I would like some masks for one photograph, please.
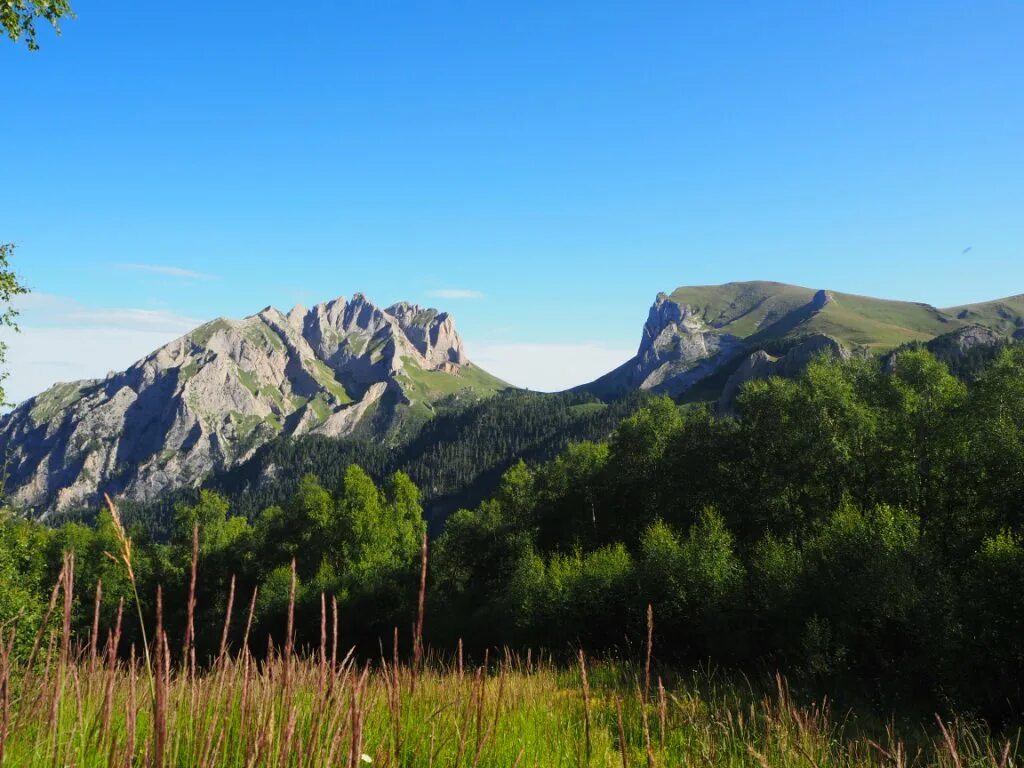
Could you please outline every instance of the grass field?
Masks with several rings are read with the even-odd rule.
[[[75,637],[71,631],[74,609],[74,554],[66,555],[45,616],[27,654],[15,654],[18,626],[0,626],[0,766],[155,766],[272,766],[509,767],[752,766],[757,768],[794,767],[928,766],[1008,768],[1018,764],[1019,735],[994,737],[983,724],[955,718],[901,728],[882,719],[831,712],[828,703],[797,703],[781,676],[765,688],[727,683],[712,673],[680,675],[658,664],[654,618],[649,607],[646,639],[637,660],[589,660],[581,649],[574,663],[555,664],[548,658],[494,651],[475,664],[464,661],[461,646],[448,656],[424,651],[427,544],[424,538],[419,598],[410,660],[400,655],[398,630],[375,659],[359,658],[338,648],[338,603],[321,598],[319,644],[300,653],[293,648],[296,580],[294,562],[283,648],[267,641],[265,657],[254,657],[250,632],[256,598],[235,618],[232,581],[217,658],[197,666],[193,630],[200,532],[195,528],[185,636],[179,648],[172,650],[163,622],[164,609],[159,590],[155,602],[155,626],[147,627],[135,605],[118,609],[115,627],[100,627],[101,591],[98,587],[89,637]],[[121,552],[108,556],[122,564],[135,590],[131,542],[110,504]],[[122,648],[122,622],[137,614],[145,646]],[[229,647],[230,628],[246,626],[238,649]]]
[[[957,722],[901,733],[892,728],[863,733],[853,718],[832,715],[826,706],[796,706],[781,681],[774,695],[758,697],[748,690],[713,684],[708,677],[698,684],[678,682],[666,688],[656,678],[644,704],[644,670],[614,663],[587,664],[588,683],[584,684],[580,667],[568,669],[509,657],[475,669],[432,661],[417,675],[413,667],[382,660],[368,667],[350,659],[278,657],[264,664],[245,654],[223,660],[206,673],[169,672],[151,688],[144,665],[92,663],[87,657],[61,665],[57,652],[36,676],[12,669],[3,710],[7,725],[2,758],[8,766],[363,766],[759,766],[1015,766],[1018,744],[992,739],[981,726]]]
[[[1019,736],[994,737],[983,724],[957,719],[901,727],[848,713],[832,713],[828,704],[797,704],[782,677],[760,692],[748,684],[734,685],[709,672],[680,676],[657,664],[650,629],[644,657],[637,662],[589,660],[581,650],[575,664],[559,664],[528,654],[495,653],[476,667],[462,661],[461,649],[447,657],[417,653],[407,662],[394,650],[372,661],[338,653],[336,608],[328,612],[323,601],[320,647],[296,654],[289,643],[260,660],[250,654],[248,628],[240,652],[222,646],[220,656],[205,669],[197,669],[187,640],[179,652],[171,650],[158,617],[151,653],[144,655],[131,648],[126,661],[114,653],[121,627],[109,631],[105,650],[92,640],[104,632],[97,626],[88,642],[77,644],[65,626],[37,636],[33,656],[23,664],[13,660],[14,632],[5,631],[0,654],[0,766],[106,766],[379,766],[554,767],[704,766],[801,767],[922,766],[1007,768],[1018,764]]]

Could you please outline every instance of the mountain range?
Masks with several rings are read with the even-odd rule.
[[[470,362],[450,314],[402,302],[383,309],[358,294],[286,313],[269,307],[243,320],[217,319],[162,347],[126,370],[103,379],[57,384],[0,418],[0,448],[7,458],[5,487],[9,502],[40,518],[96,504],[103,492],[144,503],[176,489],[195,488],[215,476],[261,461],[270,446],[311,439],[394,449],[419,444],[424,454],[452,455],[451,439],[425,447],[426,424],[457,409],[463,433],[468,419],[495,419],[494,410],[477,405],[510,386]],[[716,286],[683,287],[657,296],[644,325],[637,354],[620,367],[557,401],[537,393],[520,393],[517,408],[530,396],[539,402],[532,412],[562,425],[563,436],[540,429],[534,442],[511,442],[538,450],[613,424],[593,417],[603,406],[638,392],[664,393],[678,400],[709,400],[728,413],[742,384],[749,379],[798,373],[815,355],[879,355],[907,344],[922,343],[963,350],[1024,338],[1024,295],[947,309],[769,282],[739,282]],[[479,441],[489,421],[468,428]],[[519,449],[510,444],[500,459],[507,464]],[[477,470],[492,479],[500,463]],[[480,476],[464,478],[465,485],[479,485]]]
[[[402,302],[382,309],[358,293],[348,302],[342,297],[308,309],[298,305],[286,314],[271,307],[241,320],[219,318],[158,349],[123,372],[101,379],[58,384],[18,406],[0,421],[0,446],[7,458],[6,490],[12,503],[45,514],[95,502],[103,492],[148,500],[169,489],[198,484],[211,473],[238,465],[262,445],[278,437],[315,434],[341,438],[368,432],[388,441],[415,430],[432,415],[435,401],[458,392],[475,397],[490,395],[508,385],[470,363],[450,315]]]

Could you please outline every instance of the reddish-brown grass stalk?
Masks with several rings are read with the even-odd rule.
[[[127,704],[126,723],[127,736],[126,751],[126,766],[132,767],[135,748],[137,704],[136,700],[137,670],[135,646],[133,642],[130,649],[129,666],[130,671],[129,686],[129,696]]]
[[[199,525],[197,521],[193,525],[192,551],[189,590],[187,604],[187,620],[183,650],[184,662],[191,676],[195,676],[194,618],[196,603],[197,570],[199,553]]]
[[[0,767],[4,765],[6,744],[10,723],[10,677],[16,629],[12,627],[7,645],[3,643],[3,633],[0,631]]]
[[[289,691],[294,629],[294,620],[297,576],[296,573],[296,560],[293,558],[291,562],[291,578],[285,642],[284,659],[284,688],[286,692]]]
[[[234,602],[236,585],[236,576],[233,574],[230,581],[229,594],[227,603],[218,656],[218,661],[222,661],[225,657],[227,651],[229,634]]]
[[[667,707],[666,692],[661,678],[659,675],[658,682],[659,710],[659,728],[660,750],[664,754],[665,746],[667,719]]]
[[[320,597],[320,641],[319,664],[319,691],[322,696],[326,685],[327,669],[327,624],[326,595],[322,590]]]
[[[421,569],[417,608],[417,617],[413,641],[413,661],[410,686],[411,693],[415,689],[416,679],[423,661],[424,645],[423,635],[424,631],[426,593],[428,569],[428,537],[425,530],[422,537],[421,556]]]
[[[258,592],[258,586],[254,588],[249,607],[246,626],[243,638],[242,651],[246,655],[250,654],[249,644],[249,640],[254,614]]]
[[[94,602],[94,608],[92,628],[90,636],[90,664],[89,668],[90,674],[94,672],[96,667],[100,617],[100,613],[102,597],[102,579],[97,579]]]
[[[653,632],[654,628],[653,611],[652,604],[647,605],[647,627],[646,648],[643,705],[646,706],[650,699],[651,675],[651,665],[653,649]]]
[[[153,741],[154,768],[162,768],[164,764],[164,755],[166,746],[167,676],[168,657],[166,637],[164,633],[162,589],[158,585],[156,601],[156,619],[155,656],[156,661],[155,678]]]
[[[52,590],[47,610],[41,623],[28,658],[26,666],[30,673],[33,668],[34,661],[40,647],[42,639],[49,624],[50,619],[55,609],[58,596],[62,587],[65,582],[65,567],[63,564],[61,570],[58,575]]]
[[[622,700],[620,696],[616,695],[615,700],[616,711],[619,742],[620,752],[623,768],[628,768],[628,758],[623,719]]]
[[[331,670],[332,676],[336,673],[337,665],[338,635],[338,604],[336,596],[332,596],[332,639],[331,662]]]

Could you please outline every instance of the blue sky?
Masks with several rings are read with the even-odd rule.
[[[38,54],[8,43],[0,45],[4,116],[0,123],[0,240],[19,244],[16,265],[36,294],[24,304],[24,334],[10,343],[8,396],[20,400],[53,381],[104,374],[204,319],[364,292],[380,304],[405,299],[452,310],[472,358],[517,384],[549,389],[587,381],[632,354],[654,294],[681,285],[759,278],[946,305],[1024,292],[1024,5],[1018,2],[782,3],[615,2],[405,3],[306,2],[297,6],[258,2],[186,5],[76,0],[78,20],[65,23],[61,39],[44,33]]]

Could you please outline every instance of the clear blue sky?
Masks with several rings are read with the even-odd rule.
[[[26,396],[52,379],[101,374],[161,335],[172,336],[193,320],[364,292],[377,301],[411,300],[452,310],[470,353],[515,382],[540,388],[579,382],[633,349],[655,292],[681,285],[761,278],[945,305],[1024,292],[1024,4],[1019,2],[779,3],[616,2],[418,3],[209,3],[201,5],[77,0],[78,21],[66,22],[61,39],[44,33],[38,54],[6,42],[0,46],[4,109],[0,125],[0,240],[18,242],[17,266],[39,296],[24,306],[25,337],[12,348],[10,396]],[[476,292],[481,298],[443,298],[449,291]]]

